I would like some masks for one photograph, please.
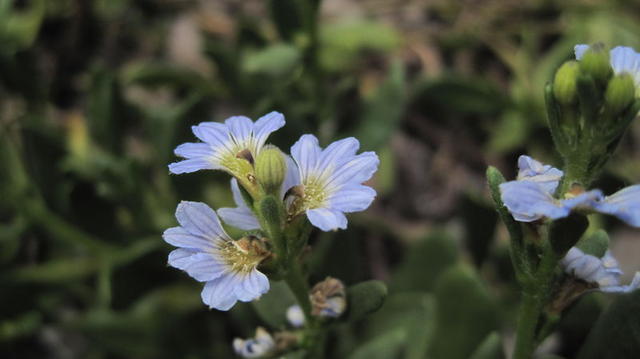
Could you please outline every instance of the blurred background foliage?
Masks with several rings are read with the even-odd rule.
[[[167,171],[175,145],[192,139],[190,125],[243,113],[254,118],[274,109],[284,113],[288,124],[270,139],[285,150],[303,133],[316,133],[324,144],[344,136],[357,136],[365,150],[377,150],[383,162],[372,184],[380,195],[370,210],[351,217],[348,231],[315,234],[309,259],[313,283],[330,274],[350,284],[373,278],[386,281],[391,289],[383,309],[366,319],[337,325],[328,340],[327,358],[500,358],[511,343],[518,294],[507,252],[506,234],[489,202],[483,175],[488,163],[513,176],[517,156],[525,152],[547,162],[559,165],[544,123],[543,86],[562,62],[572,56],[573,44],[600,42],[640,47],[640,4],[632,0],[505,1],[257,0],[0,0],[0,357],[9,358],[232,358],[231,338],[250,336],[258,324],[273,330],[284,327],[283,313],[293,299],[284,287],[274,282],[272,291],[254,304],[239,304],[230,312],[208,311],[199,299],[200,285],[165,264],[169,248],[159,234],[175,223],[173,213],[179,200],[200,200],[215,208],[232,205],[226,174],[211,172],[171,177]],[[609,298],[591,293],[569,310],[558,332],[545,342],[542,349],[573,359]],[[640,124],[635,123],[599,187],[611,189],[640,180]],[[613,250],[629,274],[637,269],[640,244],[631,241],[636,234],[613,228]],[[611,319],[603,319],[594,330],[604,334]],[[608,311],[619,316],[627,298]],[[586,358],[598,350],[597,342],[580,355]]]

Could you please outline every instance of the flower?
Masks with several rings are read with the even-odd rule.
[[[516,181],[511,181],[500,184],[501,199],[516,221],[531,222],[544,218],[557,219],[568,216],[574,208],[588,206],[603,196],[599,190],[588,191],[573,197],[560,200],[553,197],[560,180],[563,175],[562,171],[549,165],[545,165],[527,155],[521,155],[518,160],[519,171]]]
[[[367,208],[376,196],[375,190],[362,184],[369,179],[376,172],[379,162],[377,155],[373,152],[366,152],[356,155],[359,145],[358,140],[352,137],[334,142],[323,150],[319,145],[316,137],[308,134],[303,136],[291,147],[291,154],[298,167],[300,178],[300,184],[297,188],[299,196],[289,207],[289,216],[293,217],[305,213],[312,224],[324,231],[328,231],[347,228],[347,220],[345,213],[361,211]]]
[[[634,227],[640,227],[640,185],[634,185],[625,188],[613,194],[594,204],[594,209],[598,212],[615,216],[621,220]]]
[[[610,63],[613,70],[616,75],[627,73],[633,77],[636,88],[640,88],[640,53],[635,52],[634,48],[619,46],[612,49],[609,54],[610,56]],[[581,60],[584,55],[591,46],[584,44],[579,44],[574,47],[575,56],[577,60]]]
[[[328,276],[326,279],[316,284],[310,291],[310,300],[312,307],[311,314],[315,316],[329,318],[336,318],[342,315],[345,311],[347,306],[346,293],[344,284],[339,280]]]
[[[212,122],[204,122],[192,127],[192,132],[203,142],[193,143],[183,143],[174,150],[175,155],[185,158],[185,160],[169,164],[170,172],[176,174],[189,173],[204,169],[223,170],[238,178],[244,185],[253,182],[253,161],[259,153],[264,145],[269,134],[285,125],[284,115],[278,112],[271,112],[261,117],[254,123],[249,118],[242,116],[234,116],[226,119],[224,123]]]
[[[521,155],[518,159],[518,166],[519,170],[517,176],[517,181],[522,181],[526,180],[538,183],[545,191],[551,195],[555,192],[561,178],[564,175],[562,171],[549,165],[545,165],[538,161],[526,155]]]
[[[245,230],[253,230],[261,228],[259,222],[253,211],[249,207],[243,197],[240,188],[236,179],[232,177],[230,185],[234,201],[238,207],[234,208],[219,208],[218,213],[224,222],[237,228]],[[287,171],[280,190],[280,198],[283,199],[287,191],[292,187],[300,183],[297,165],[290,156],[286,156]]]
[[[297,305],[293,305],[288,308],[286,313],[286,317],[288,321],[293,327],[298,328],[302,327],[304,325],[305,321],[304,313],[299,305],[295,304]]]
[[[167,229],[163,234],[163,239],[168,243],[179,248],[169,253],[168,264],[182,270],[198,281],[206,283],[201,294],[203,302],[211,308],[227,311],[238,301],[247,302],[256,299],[269,290],[269,282],[266,276],[257,270],[258,264],[269,255],[257,240],[250,238],[243,238],[239,240],[232,240],[223,229],[217,215],[210,207],[203,203],[183,201],[177,206],[176,217],[180,226]]]
[[[235,353],[244,358],[257,358],[266,356],[273,353],[277,347],[274,339],[263,327],[258,327],[254,338],[247,339],[235,338],[233,341],[233,346]]]
[[[561,262],[561,264],[564,268],[565,272],[576,277],[578,279],[597,286],[597,290],[604,292],[615,293],[628,293],[640,287],[640,272],[636,273],[632,281],[629,285],[620,285],[620,277],[622,274],[617,261],[608,250],[602,258],[585,253],[577,247],[572,247],[568,252]]]

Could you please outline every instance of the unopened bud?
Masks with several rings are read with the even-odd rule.
[[[273,338],[264,328],[258,327],[254,338],[247,339],[235,338],[233,341],[233,346],[235,353],[244,358],[258,358],[267,356],[271,354],[275,351],[276,344]]]
[[[632,77],[628,74],[615,75],[609,82],[605,94],[605,105],[611,114],[618,114],[629,106],[635,97],[635,86]]]
[[[577,98],[576,91],[576,83],[579,70],[579,64],[575,61],[567,61],[557,71],[555,75],[553,87],[554,95],[558,102],[564,105],[569,105],[575,103]]]
[[[347,305],[346,298],[346,293],[344,285],[339,279],[328,277],[323,281],[318,283],[312,288],[310,296],[312,307],[312,315],[321,317],[338,318],[345,310]]]
[[[286,162],[283,154],[276,146],[265,146],[257,157],[255,163],[255,171],[257,179],[266,193],[278,195],[286,174]]]
[[[588,74],[598,83],[603,84],[607,82],[612,73],[612,68],[610,64],[609,55],[608,51],[601,45],[596,44],[590,47],[584,54],[580,61],[580,69],[583,73]]]

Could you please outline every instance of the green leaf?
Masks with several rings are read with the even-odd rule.
[[[478,277],[469,267],[460,265],[450,269],[444,274],[440,278],[435,289],[436,307],[436,323],[432,343],[429,349],[430,357],[437,359],[441,358],[452,359],[467,359],[482,342],[490,332],[498,329],[498,312],[497,307]]]
[[[505,358],[505,355],[502,346],[500,335],[496,332],[493,332],[488,335],[476,350],[470,358],[471,359],[501,359]]]
[[[252,305],[262,320],[263,321],[273,328],[281,328],[287,326],[286,316],[286,312],[288,308],[296,303],[294,295],[284,281],[272,281],[270,289],[267,293],[260,297],[260,299],[252,302]]]
[[[394,292],[412,290],[431,291],[438,277],[457,261],[458,252],[454,240],[443,232],[437,232],[418,242],[411,245],[407,250],[407,257],[395,272],[390,283],[391,290]]]
[[[354,321],[363,318],[368,315],[377,311],[382,306],[387,295],[387,287],[383,282],[376,280],[370,280],[353,285],[347,289],[347,301],[349,308],[344,318],[349,321]]]
[[[359,127],[356,131],[356,137],[361,139],[363,149],[378,149],[386,143],[397,128],[404,112],[407,99],[405,87],[405,79],[404,64],[397,60],[392,63],[390,72],[387,78],[374,92],[371,97],[366,100],[364,106],[362,119]]]
[[[359,347],[353,354],[349,356],[349,359],[389,359],[401,357],[401,353],[409,332],[400,328],[396,328],[367,342]]]
[[[603,257],[606,252],[609,248],[609,237],[606,231],[599,229],[587,237],[582,239],[575,245],[585,253],[595,256],[599,258]]]
[[[578,356],[579,359],[605,359],[636,358],[640,350],[640,290],[633,293],[619,296],[600,317],[589,334]]]
[[[298,49],[294,46],[286,44],[274,44],[260,50],[251,52],[243,57],[243,68],[246,73],[251,74],[264,74],[275,78],[290,75],[294,69],[299,63],[301,58],[301,54]]]

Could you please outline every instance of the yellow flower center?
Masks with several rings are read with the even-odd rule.
[[[269,252],[263,248],[261,244],[257,239],[243,238],[235,241],[227,241],[218,248],[219,252],[228,266],[231,267],[232,272],[247,274],[257,267],[269,254]]]

